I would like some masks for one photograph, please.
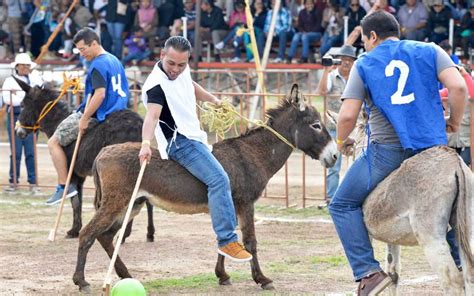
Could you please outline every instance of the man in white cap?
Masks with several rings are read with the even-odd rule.
[[[340,64],[324,67],[323,73],[316,92],[326,97],[326,108],[332,112],[339,113],[342,102],[340,98],[344,90],[346,83],[355,60],[357,59],[356,50],[353,46],[344,44],[334,56],[335,58],[340,59]],[[336,163],[333,167],[329,168],[326,179],[326,202],[318,207],[320,208],[326,207],[329,203],[335,192],[339,184],[339,175],[341,167],[342,157],[338,157]],[[331,136],[334,138],[336,137],[336,125],[329,120],[328,119],[326,126]]]
[[[5,80],[2,87],[3,91],[3,102],[7,107],[7,127],[11,151],[10,160],[9,186],[4,189],[8,192],[14,192],[20,176],[20,168],[22,152],[24,148],[25,154],[25,160],[27,171],[27,180],[30,186],[30,190],[34,195],[38,190],[36,183],[34,146],[33,133],[29,134],[24,140],[14,136],[14,127],[21,110],[21,106],[25,93],[21,88],[14,78],[20,79],[31,86],[42,85],[43,81],[38,75],[32,75],[31,70],[37,65],[31,59],[29,55],[25,53],[16,54],[15,60],[11,65],[14,70],[14,74]],[[16,167],[16,173],[14,177],[13,169],[13,161],[15,161]],[[14,155],[12,142],[15,141],[15,153]]]

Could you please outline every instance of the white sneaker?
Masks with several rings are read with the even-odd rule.
[[[236,49],[239,45],[239,44],[235,39],[233,42],[233,45]]]
[[[222,50],[224,48],[224,44],[222,41],[218,43],[215,45],[215,47],[217,50]]]
[[[273,62],[274,63],[281,63],[284,61],[280,58],[278,57],[274,59]]]
[[[241,59],[239,57],[236,57],[232,58],[230,62],[233,63],[237,63],[241,62]]]

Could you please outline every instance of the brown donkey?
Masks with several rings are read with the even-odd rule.
[[[260,196],[269,180],[284,164],[294,149],[284,143],[268,130],[263,128],[257,128],[239,137],[225,140],[214,145],[213,153],[229,175],[233,198],[246,249],[252,253],[251,269],[253,280],[267,290],[273,288],[272,280],[263,275],[259,265],[257,253],[257,243],[254,224],[254,204]],[[113,239],[122,224],[140,168],[138,156],[140,148],[139,143],[125,143],[104,148],[98,156],[94,165],[94,177],[96,188],[95,205],[97,212],[90,222],[81,230],[79,238],[78,259],[73,281],[84,292],[90,291],[90,287],[84,276],[86,257],[89,250],[96,238],[111,258],[114,250]],[[164,209],[186,214],[208,212],[207,188],[183,168],[173,161],[161,159],[156,150],[143,176],[138,195],[130,219],[137,215],[146,199]],[[314,107],[306,105],[302,97],[298,92],[298,87],[294,85],[288,98],[283,101],[278,108],[268,111],[268,124],[296,147],[314,159],[319,159],[325,167],[332,166],[337,158],[336,146],[321,121],[320,115]],[[224,267],[224,257],[219,254],[215,271],[221,285],[230,284],[230,278]],[[115,269],[119,277],[126,278],[132,277],[121,259],[117,257]]]

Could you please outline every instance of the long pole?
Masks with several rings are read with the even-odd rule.
[[[54,227],[50,232],[48,237],[48,241],[49,240],[54,242],[62,214],[66,197],[74,169],[76,159],[82,136],[82,132],[79,132],[75,145],[75,146],[71,162],[69,169],[67,178],[60,205],[57,215]],[[89,94],[86,100],[86,106],[85,108],[86,110],[90,102],[90,99],[91,95]]]
[[[138,194],[138,192],[144,172],[146,167],[147,161],[143,161],[135,186],[133,193],[128,206],[126,214],[123,221],[122,226],[120,230],[119,235],[116,241],[114,252],[103,284],[103,290],[107,296],[110,295],[111,274],[115,264],[124,235],[133,207],[136,198]]]

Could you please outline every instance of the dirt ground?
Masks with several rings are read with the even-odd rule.
[[[231,276],[233,286],[219,286],[213,274],[216,260],[215,240],[208,215],[180,215],[155,209],[154,220],[157,229],[154,243],[146,243],[146,214],[142,213],[136,219],[132,235],[122,247],[120,253],[131,274],[145,285],[150,295],[176,294],[251,295],[255,294],[270,295],[351,295],[356,287],[342,249],[329,216],[325,210],[318,210],[314,207],[301,209],[301,176],[300,154],[295,154],[290,161],[290,203],[298,206],[286,209],[282,201],[262,199],[257,203],[256,219],[259,259],[264,274],[274,281],[275,291],[264,291],[252,281],[249,264],[237,264],[226,261],[227,270]],[[73,222],[71,208],[67,203],[60,225],[57,239],[54,243],[47,240],[49,230],[53,228],[58,207],[45,207],[44,202],[52,189],[42,188],[42,195],[31,197],[23,187],[17,194],[0,194],[0,295],[75,295],[80,293],[72,281],[77,255],[77,239],[68,240],[63,237]],[[442,295],[437,278],[431,270],[420,247],[402,248],[402,278],[400,295]],[[90,250],[85,272],[86,277],[93,289],[93,295],[99,295],[110,260],[97,242]],[[322,196],[322,169],[312,161],[308,161],[307,194],[314,196]],[[54,185],[54,172],[46,152],[44,148],[40,152],[41,184]],[[280,172],[269,184],[269,194],[282,194],[284,175]],[[83,213],[83,221],[87,224],[94,212],[92,205],[92,191],[87,191]],[[383,261],[385,245],[375,241],[376,257]],[[0,174],[1,180],[6,180],[7,163],[2,156]],[[0,147],[3,157],[6,147]],[[114,283],[119,279],[114,275]]]

